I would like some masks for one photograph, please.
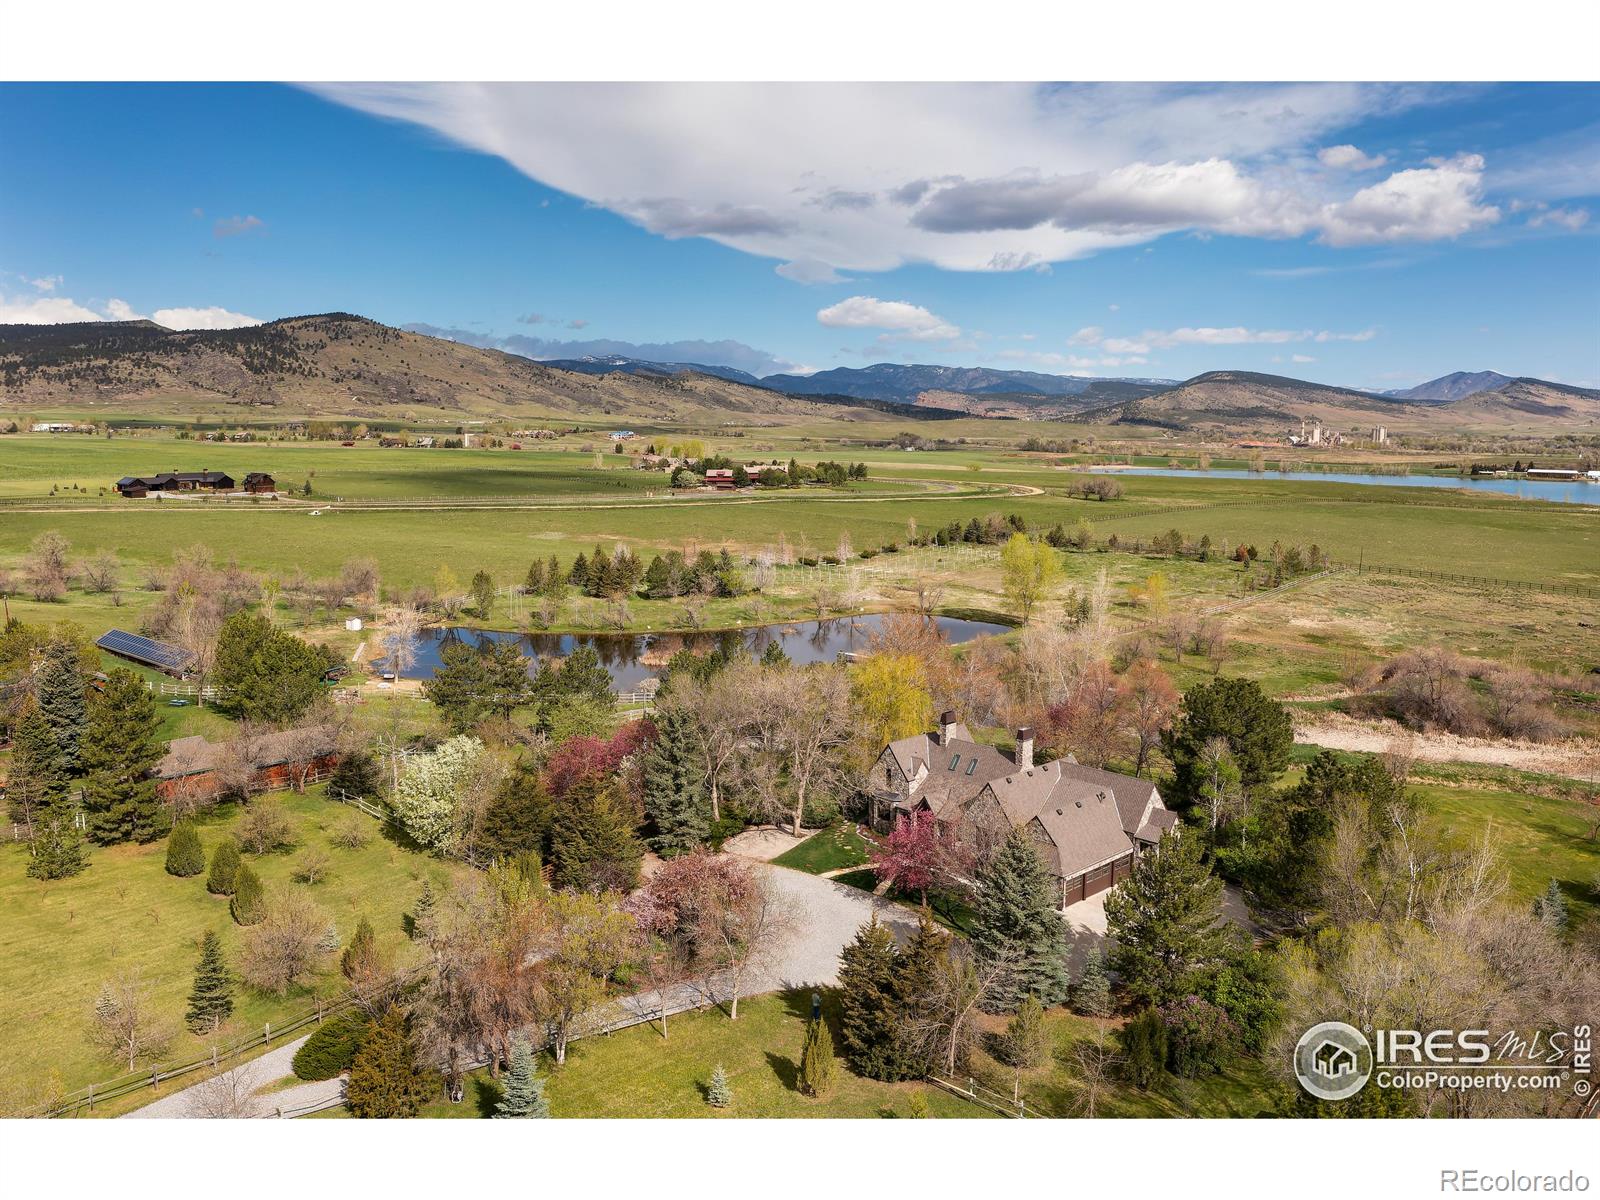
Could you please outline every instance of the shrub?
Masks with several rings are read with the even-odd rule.
[[[381,772],[377,763],[366,750],[356,750],[345,756],[339,763],[329,781],[329,792],[341,792],[348,797],[367,798],[378,796],[382,781]]]
[[[165,867],[167,873],[177,877],[189,877],[197,875],[204,871],[206,866],[204,851],[197,831],[191,822],[181,821],[174,826],[168,838]]]
[[[346,1089],[347,1103],[352,1114],[359,1118],[412,1118],[436,1091],[435,1077],[419,1068],[415,1046],[406,1027],[404,1011],[394,1006],[375,1023],[355,1057]]]
[[[238,837],[245,849],[257,856],[292,846],[292,824],[281,804],[275,800],[261,799],[250,805],[238,826]]]
[[[1167,1032],[1159,1014],[1154,1009],[1146,1010],[1130,1021],[1117,1033],[1124,1057],[1126,1075],[1129,1081],[1142,1090],[1147,1089],[1155,1083],[1165,1068],[1167,1056]]]
[[[330,842],[339,848],[357,850],[367,845],[370,839],[368,832],[360,818],[352,817],[340,823],[329,836]]]
[[[224,838],[213,852],[211,866],[206,885],[209,892],[219,895],[234,895],[237,877],[241,864],[240,852],[237,844],[232,838]]]
[[[258,924],[265,915],[265,897],[260,879],[248,865],[240,865],[235,878],[230,910],[236,922],[243,927]]]
[[[833,1051],[831,1035],[825,1022],[821,1020],[808,1021],[801,1060],[800,1079],[800,1089],[804,1094],[816,1098],[823,1098],[830,1094],[837,1080],[837,1061]]]
[[[1195,995],[1189,995],[1162,1006],[1159,1017],[1167,1032],[1167,1065],[1173,1074],[1186,1079],[1219,1072],[1231,1056],[1239,1040],[1238,1028],[1222,1009]]]
[[[332,1017],[320,1025],[294,1055],[292,1066],[294,1074],[302,1080],[319,1081],[334,1078],[351,1068],[371,1026],[368,1018],[360,1010],[351,1010]]]

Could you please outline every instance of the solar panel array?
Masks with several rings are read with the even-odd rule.
[[[188,651],[176,646],[124,631],[113,629],[97,639],[96,645],[109,652],[168,671],[182,671],[194,657]]]

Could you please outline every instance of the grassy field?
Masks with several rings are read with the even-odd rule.
[[[26,848],[8,844],[0,849],[0,910],[6,914],[0,945],[0,1043],[6,1050],[10,1094],[0,1108],[31,1103],[55,1071],[66,1091],[123,1074],[127,1068],[95,1046],[90,1038],[91,1011],[102,983],[130,973],[143,981],[155,1009],[175,1036],[161,1061],[185,1061],[205,1051],[214,1039],[194,1037],[181,1024],[201,935],[217,930],[231,959],[242,934],[229,915],[226,899],[209,895],[202,876],[180,879],[164,873],[165,842],[148,845],[91,849],[89,869],[72,879],[44,884],[26,877]],[[328,801],[314,788],[304,796],[281,796],[295,826],[296,849],[249,860],[267,884],[303,888],[345,940],[363,914],[372,920],[380,942],[403,958],[415,952],[403,933],[401,919],[427,877],[442,887],[453,868],[396,846],[382,837],[375,821]],[[315,981],[280,998],[239,988],[234,1016],[216,1039],[224,1043],[305,1012],[317,997],[336,994],[343,989],[335,955],[328,955]],[[300,852],[313,847],[325,849],[333,862],[328,880],[311,887],[290,881]],[[206,816],[200,832],[208,853],[237,820],[238,810],[226,805]],[[365,824],[371,840],[361,849],[344,849],[330,844],[329,832],[349,820]]]
[[[820,875],[833,870],[863,865],[868,862],[869,843],[857,831],[853,824],[841,823],[822,830],[773,860],[775,864],[812,874]]]

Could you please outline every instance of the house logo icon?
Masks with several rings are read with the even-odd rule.
[[[1354,1095],[1364,1087],[1372,1073],[1373,1057],[1368,1040],[1361,1031],[1345,1022],[1323,1022],[1306,1031],[1299,1040],[1294,1051],[1294,1072],[1306,1092],[1320,1099],[1341,1100]]]

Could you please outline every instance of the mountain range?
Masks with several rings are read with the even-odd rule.
[[[964,416],[1067,420],[1084,424],[1279,436],[1305,421],[1357,432],[1382,424],[1395,432],[1460,430],[1547,433],[1600,429],[1600,391],[1492,372],[1457,372],[1398,392],[1378,393],[1253,372],[1213,371],[1183,381],[1149,378],[1091,378],[1022,371],[885,363],[799,375],[755,375],[727,366],[606,356],[537,361],[507,351],[387,326],[349,313],[288,318],[230,331],[174,331],[147,321],[0,326],[0,405],[67,407],[224,418],[240,409],[270,407],[292,415],[377,420],[462,420],[498,417],[756,427],[830,420],[947,420]]]

